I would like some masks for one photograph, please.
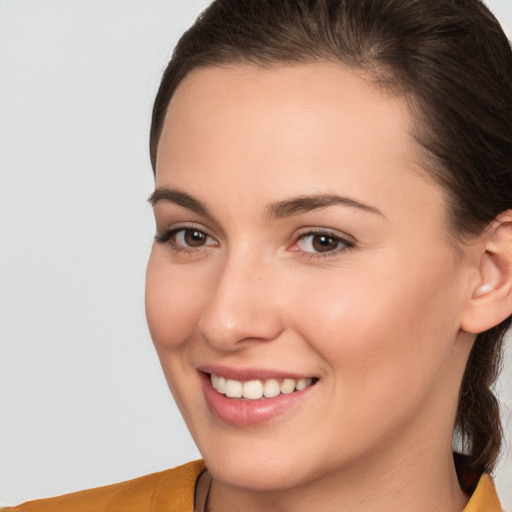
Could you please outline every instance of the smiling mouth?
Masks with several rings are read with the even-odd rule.
[[[319,378],[301,378],[295,379],[291,378],[277,379],[272,378],[264,380],[258,380],[240,381],[232,379],[227,379],[223,376],[211,373],[210,378],[212,386],[217,392],[230,398],[234,398],[250,400],[259,400],[265,398],[272,398],[281,395],[286,395],[303,390],[315,384]]]

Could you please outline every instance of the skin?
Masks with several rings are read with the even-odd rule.
[[[193,228],[206,234],[203,243],[191,248],[180,230],[164,243],[155,242],[148,265],[146,300],[148,323],[168,384],[214,479],[208,510],[251,510],[461,511],[467,500],[458,485],[450,451],[459,386],[474,336],[460,328],[476,283],[474,245],[456,248],[448,235],[444,191],[421,173],[422,154],[411,134],[415,124],[404,101],[387,95],[350,69],[335,64],[319,63],[266,69],[248,66],[214,67],[192,72],[180,85],[169,106],[158,149],[156,187],[178,190],[198,199],[209,211],[205,214],[164,199],[154,202],[157,236],[170,229]],[[197,368],[207,364],[286,371],[320,379],[297,406],[270,421],[248,426],[234,426],[218,420],[207,407]],[[312,194],[337,194],[370,207],[337,204],[279,217],[268,216],[269,204]],[[321,253],[315,252],[311,230],[331,233],[334,249]]]

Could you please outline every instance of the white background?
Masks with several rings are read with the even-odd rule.
[[[153,186],[147,144],[151,105],[162,70],[179,35],[206,5],[209,0],[0,0],[0,503],[9,504],[119,481],[178,465],[199,456],[168,391],[145,324],[143,298],[145,264],[152,241],[153,227],[151,213],[146,200]],[[512,511],[512,463],[504,458],[497,476],[501,498]],[[512,35],[512,0],[495,0],[488,2]],[[508,363],[501,381],[501,400],[512,407],[512,362]],[[509,424],[506,435],[512,440]]]

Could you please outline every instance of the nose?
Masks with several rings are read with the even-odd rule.
[[[199,320],[198,327],[207,342],[216,348],[223,351],[236,351],[250,343],[266,341],[270,341],[277,338],[283,330],[283,319],[278,305],[279,299],[278,295],[279,283],[275,271],[270,264],[266,265],[255,258],[231,257],[223,263],[217,274]]]

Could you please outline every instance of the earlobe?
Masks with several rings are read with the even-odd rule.
[[[482,235],[480,245],[482,249],[478,259],[478,278],[477,283],[473,290],[461,323],[461,328],[467,332],[477,334],[485,331],[495,326],[512,314],[512,210],[508,210],[499,216]]]

